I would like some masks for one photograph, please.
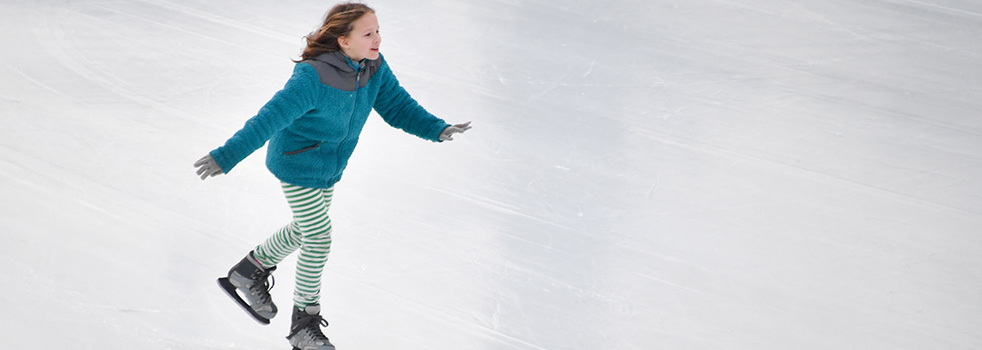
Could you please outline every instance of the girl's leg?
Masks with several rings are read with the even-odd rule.
[[[332,229],[331,220],[328,213],[333,195],[333,188],[327,189],[312,189],[283,183],[283,189],[294,215],[294,222],[287,228],[281,229],[283,246],[282,253],[290,249],[296,249],[294,245],[299,237],[299,255],[296,276],[296,286],[294,294],[294,300],[296,307],[303,309],[308,305],[317,303],[319,299],[322,273],[330,252],[332,241],[331,237]]]
[[[256,260],[265,267],[268,268],[275,266],[287,256],[295,251],[300,247],[302,240],[300,233],[301,232],[295,221],[294,221],[279,230],[261,244],[255,248],[254,253]]]

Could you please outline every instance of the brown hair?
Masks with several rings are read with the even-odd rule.
[[[338,37],[347,36],[353,29],[352,23],[368,13],[375,13],[373,9],[364,4],[358,3],[342,3],[334,6],[327,14],[322,25],[318,30],[307,35],[305,38],[307,44],[301,55],[300,61],[306,60],[327,52],[339,51],[341,49],[338,43]]]

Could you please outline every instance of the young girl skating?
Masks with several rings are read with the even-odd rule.
[[[470,123],[451,125],[427,112],[402,88],[379,51],[381,40],[375,11],[364,4],[344,3],[335,6],[329,11],[320,29],[306,36],[307,45],[283,89],[278,92],[222,146],[210,152],[194,164],[202,179],[230,172],[242,160],[269,141],[266,160],[267,168],[280,180],[285,195],[293,213],[293,220],[252,250],[219,281],[226,292],[257,320],[266,324],[278,313],[270,295],[269,275],[287,255],[299,249],[290,333],[287,338],[295,350],[326,350],[335,348],[319,328],[328,325],[320,315],[319,298],[322,272],[330,251],[332,226],[328,213],[335,183],[340,179],[371,110],[375,110],[388,124],[424,139],[437,142],[453,140],[452,136],[470,129]]]

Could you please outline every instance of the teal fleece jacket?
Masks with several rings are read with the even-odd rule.
[[[427,112],[400,85],[383,57],[373,61],[365,60],[356,65],[339,52],[325,54],[297,63],[289,80],[251,119],[222,146],[209,153],[225,173],[229,173],[242,160],[269,141],[266,163],[267,167],[279,180],[294,185],[312,188],[329,188],[339,181],[357,142],[365,122],[373,108],[390,125],[427,140],[439,142],[439,135],[449,124]]]

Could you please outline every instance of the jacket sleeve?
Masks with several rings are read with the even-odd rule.
[[[285,128],[298,118],[314,108],[316,104],[316,83],[320,82],[313,67],[305,63],[298,63],[295,67],[292,75],[283,88],[279,91],[261,108],[257,114],[246,122],[243,128],[238,131],[222,146],[209,153],[225,173],[229,173],[236,165],[263,145],[271,138],[273,134]]]
[[[381,82],[381,86],[373,108],[390,125],[429,141],[439,142],[439,135],[449,124],[443,120],[431,114],[418,104],[400,84],[386,63],[383,63],[378,72]]]

